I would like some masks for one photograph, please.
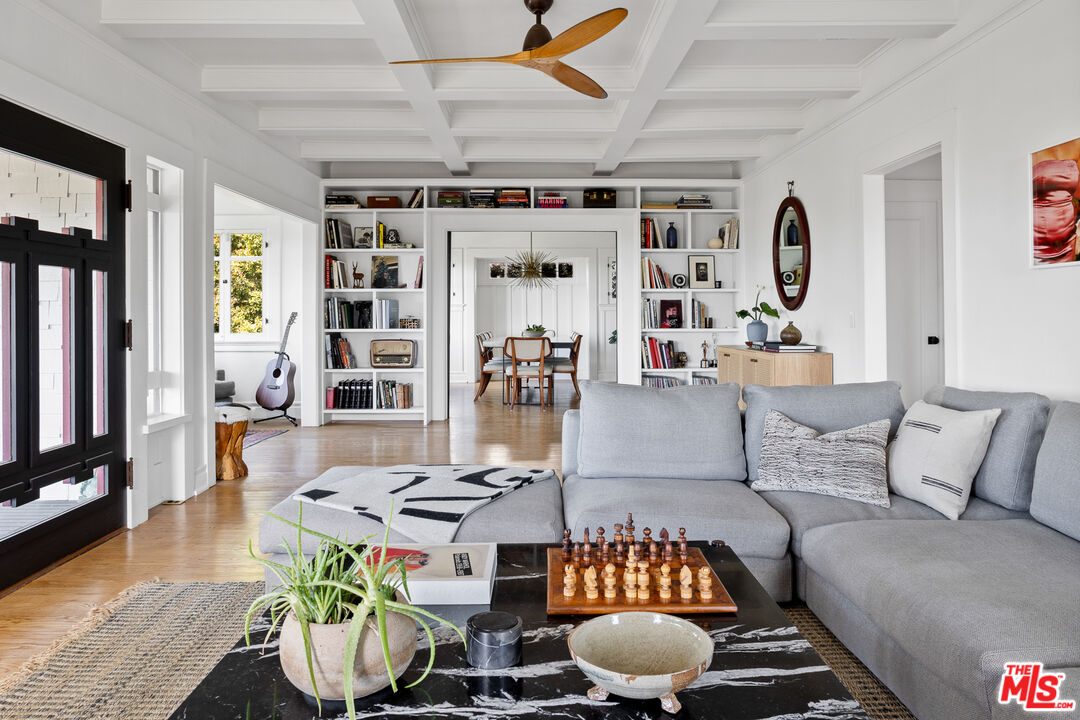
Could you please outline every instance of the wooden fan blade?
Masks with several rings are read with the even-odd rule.
[[[393,65],[416,64],[457,63],[486,62],[516,63],[523,59],[527,58],[527,53],[523,52],[519,52],[510,55],[486,57],[460,58],[449,58],[420,60],[398,61],[393,61],[389,63]]]
[[[529,66],[547,74],[568,87],[580,93],[599,99],[607,98],[607,93],[601,86],[588,76],[572,67],[560,61]]]
[[[531,58],[538,58],[561,57],[595,41],[612,30],[627,17],[628,11],[623,8],[615,8],[592,17],[577,24],[562,33],[543,45],[531,51]]]

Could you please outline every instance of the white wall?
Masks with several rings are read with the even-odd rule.
[[[147,519],[150,453],[144,425],[146,417],[146,264],[146,162],[150,155],[183,170],[184,263],[174,270],[184,278],[185,312],[183,318],[186,417],[164,430],[154,444],[182,456],[181,475],[170,483],[172,499],[183,500],[213,483],[212,398],[213,346],[209,321],[212,273],[209,238],[213,228],[213,187],[217,183],[308,220],[319,222],[318,180],[309,167],[293,161],[265,140],[223,115],[205,98],[177,88],[124,54],[137,51],[137,45],[117,37],[102,39],[107,33],[95,26],[91,32],[39,2],[24,0],[0,0],[0,16],[4,20],[5,40],[0,46],[0,93],[3,97],[126,147],[128,175],[134,181],[133,212],[127,217],[128,313],[134,321],[134,350],[129,354],[127,411],[129,454],[135,458],[135,489],[129,492],[128,525],[135,525]],[[92,3],[72,3],[72,7],[97,7]]]
[[[971,389],[1020,389],[1042,392],[1055,399],[1080,399],[1080,374],[1075,372],[1080,335],[1072,331],[1072,313],[1080,300],[1080,267],[1030,270],[1030,152],[1080,136],[1080,97],[1074,77],[1080,58],[1075,29],[1080,25],[1080,5],[1073,0],[1027,2],[978,30],[970,38],[851,112],[843,121],[803,139],[792,149],[747,178],[745,230],[763,242],[747,242],[748,282],[767,282],[771,275],[771,251],[766,241],[788,180],[796,180],[796,192],[806,206],[813,247],[813,267],[806,304],[792,316],[808,342],[819,343],[835,354],[835,380],[846,382],[880,378],[884,362],[880,356],[883,256],[875,228],[884,222],[869,211],[864,230],[864,194],[883,196],[883,185],[877,181],[890,164],[940,143],[942,154],[946,371],[946,382]]]

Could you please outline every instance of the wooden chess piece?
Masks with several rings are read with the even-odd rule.
[[[710,569],[707,567],[703,567],[698,570],[698,576],[699,592],[702,599],[705,600],[711,599],[712,595],[711,587],[712,581]]]
[[[649,550],[650,562],[656,563],[660,559],[659,554],[659,550],[657,542],[653,539],[649,544]]]
[[[680,596],[684,599],[692,599],[693,589],[692,591],[693,575],[689,567],[684,565],[680,573]]]
[[[571,529],[565,529],[564,532],[562,544],[562,558],[565,562],[571,558],[571,542],[570,537],[571,533]]]
[[[615,598],[617,595],[617,591],[615,586],[617,581],[615,565],[608,563],[604,570],[603,579],[605,587],[604,594],[605,598]]]
[[[622,531],[624,526],[620,523],[614,523],[615,532],[612,539],[615,544],[623,543],[624,537]]]
[[[579,542],[575,542],[573,546],[572,559],[575,563],[580,562],[581,558],[581,546]]]
[[[607,542],[604,536],[605,531],[603,527],[598,527],[596,533],[597,554],[600,561],[606,563],[608,559],[607,556]]]
[[[647,587],[650,582],[650,576],[648,570],[648,563],[642,560],[637,563],[638,570],[636,579],[638,587]]]
[[[564,567],[564,588],[563,592],[565,597],[573,597],[576,592],[576,574],[573,565],[567,564]]]
[[[660,538],[663,544],[663,561],[666,563],[670,563],[673,559],[673,546],[668,532],[666,528],[662,528],[660,534]]]
[[[634,530],[635,528],[633,522],[632,513],[628,513],[625,528],[626,532],[624,536],[627,543],[632,545],[634,542]]]
[[[584,572],[584,582],[586,598],[589,599],[597,599],[599,595],[596,570],[595,566],[591,566]]]
[[[635,542],[634,545],[635,555],[639,561],[643,556],[643,550],[641,542]]]
[[[637,561],[636,549],[634,545],[630,545],[627,550],[627,567],[631,567],[635,565]]]
[[[592,557],[592,547],[590,541],[589,527],[585,527],[583,537],[583,557],[586,565],[591,565]]]
[[[608,563],[604,569],[604,574],[605,578],[609,577],[614,579],[616,576],[616,567],[613,563]]]
[[[620,535],[618,540],[615,545],[615,557],[617,562],[621,562],[624,557],[624,550],[625,550],[622,538]]]
[[[624,573],[624,588],[627,599],[631,600],[636,599],[637,595],[636,584],[636,574],[634,570],[629,568]]]
[[[687,541],[685,535],[685,528],[679,528],[679,550],[680,562],[685,565],[687,561],[688,550],[687,545]]]
[[[671,586],[672,580],[670,576],[670,566],[665,563],[660,567],[659,590],[660,597],[664,599],[669,599],[671,596]]]

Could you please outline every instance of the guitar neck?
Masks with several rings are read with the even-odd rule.
[[[279,368],[285,353],[291,328],[297,317],[297,313],[293,312],[290,317],[283,335],[281,345],[277,353],[278,357],[278,366]]]

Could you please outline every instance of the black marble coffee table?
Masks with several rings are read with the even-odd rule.
[[[436,629],[437,658],[431,674],[417,687],[394,694],[387,690],[357,701],[357,718],[456,718],[646,719],[667,717],[657,701],[632,701],[611,696],[604,702],[590,701],[585,694],[592,684],[573,664],[565,641],[569,631],[588,616],[550,616],[546,615],[545,547],[538,545],[499,545],[498,574],[491,608],[519,614],[524,622],[523,665],[504,670],[484,671],[468,667],[461,641],[449,627]],[[737,617],[695,615],[685,616],[708,631],[717,643],[711,668],[689,688],[677,694],[684,707],[677,718],[721,718],[731,720],[865,720],[869,718],[731,550],[697,543],[740,608]],[[277,655],[276,639],[264,647],[255,632],[251,649],[242,638],[172,715],[171,720],[308,720],[320,717],[315,708],[283,675]],[[421,632],[416,659],[400,680],[403,686],[419,676],[426,661],[427,637]],[[469,615],[487,607],[430,608],[461,626]],[[345,718],[343,704],[335,709],[324,704],[322,718]]]

